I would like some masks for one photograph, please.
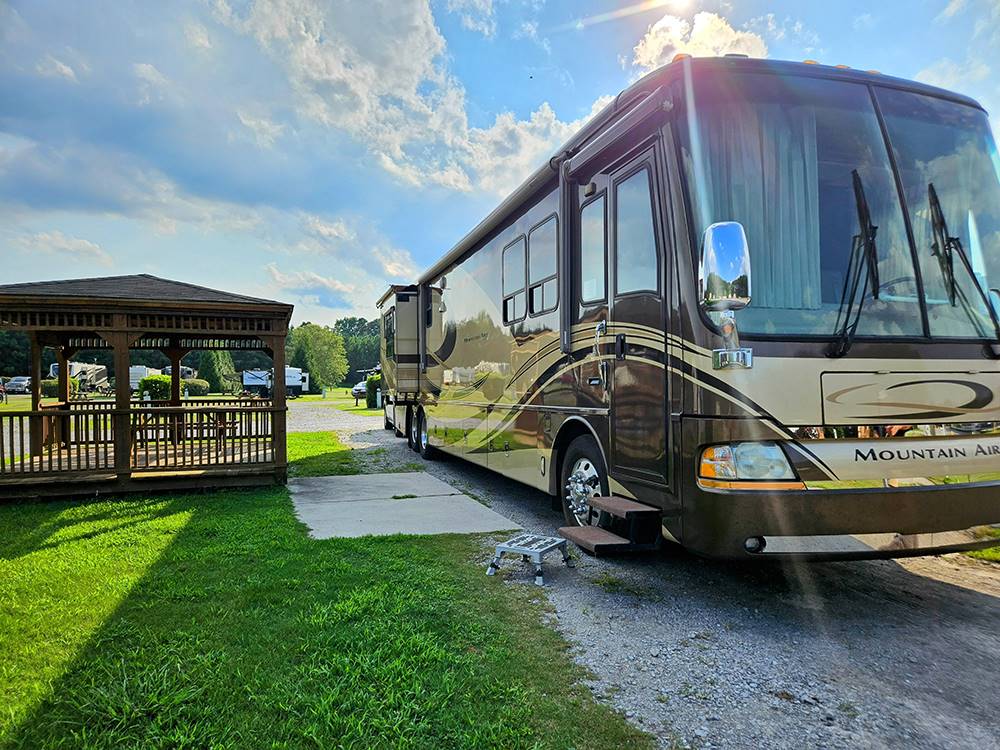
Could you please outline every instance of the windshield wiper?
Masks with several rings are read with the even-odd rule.
[[[970,320],[975,321],[974,311],[965,293],[957,284],[954,269],[954,257],[957,255],[984,305],[992,322],[996,341],[987,346],[988,353],[994,358],[1000,358],[1000,320],[988,295],[981,285],[960,238],[950,235],[948,227],[936,189],[932,181],[928,186],[928,196],[931,218],[933,239],[932,244],[932,255],[937,259],[946,284],[950,303],[954,308],[960,300]]]
[[[851,254],[844,283],[835,329],[838,338],[829,346],[827,355],[832,358],[841,358],[849,352],[858,328],[866,296],[870,293],[874,300],[879,299],[880,283],[876,238],[878,227],[873,224],[862,180],[856,168],[852,173],[853,187],[860,228],[860,233],[853,237]],[[858,295],[859,288],[861,292],[860,299]]]

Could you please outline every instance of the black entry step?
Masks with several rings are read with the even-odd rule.
[[[660,509],[617,496],[610,497],[593,497],[588,499],[588,504],[593,508],[604,511],[618,518],[627,519],[645,515],[650,518],[661,515]]]
[[[640,551],[655,549],[656,544],[636,544],[608,530],[595,526],[570,526],[558,528],[559,535],[573,542],[583,550],[596,556],[621,552]]]

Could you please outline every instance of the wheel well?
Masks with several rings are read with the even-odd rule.
[[[562,494],[559,484],[562,472],[563,460],[568,446],[578,437],[586,435],[596,438],[593,432],[581,419],[569,419],[562,425],[554,443],[552,451],[552,471],[550,477],[550,494],[560,498]]]

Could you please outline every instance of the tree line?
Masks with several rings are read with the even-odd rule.
[[[306,322],[291,329],[286,342],[286,363],[309,372],[311,390],[318,393],[325,387],[349,386],[364,378],[364,373],[379,363],[379,321],[355,317],[346,317],[336,321],[332,327]],[[198,370],[200,379],[208,381],[212,392],[227,392],[238,382],[237,373],[250,369],[271,369],[271,358],[261,352],[232,351],[191,352],[182,361],[183,365]],[[26,334],[14,331],[0,331],[0,377],[30,374],[30,344]],[[170,364],[169,359],[157,350],[135,350],[130,353],[130,363],[162,370]],[[104,365],[113,377],[113,353],[109,350],[85,350],[74,355],[73,360]],[[55,352],[46,347],[43,351],[43,374],[47,376],[50,365],[55,362]]]

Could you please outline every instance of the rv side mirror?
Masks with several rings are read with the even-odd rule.
[[[722,222],[711,225],[704,233],[699,266],[699,300],[704,311],[735,311],[747,307],[751,300],[751,270],[749,246],[743,226],[737,222]]]

